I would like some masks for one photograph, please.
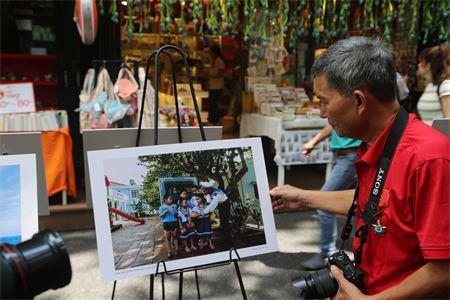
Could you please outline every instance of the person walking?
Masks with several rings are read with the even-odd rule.
[[[334,156],[333,161],[333,165],[331,173],[322,187],[320,191],[338,191],[352,189],[356,187],[357,181],[357,176],[355,168],[355,162],[358,158],[356,153],[361,141],[356,140],[349,138],[343,138],[339,137],[329,124],[323,128],[321,132],[308,142],[303,145],[302,155],[310,154],[316,145],[331,135],[331,146]],[[310,259],[301,263],[302,267],[313,270],[324,268],[328,265],[328,257],[336,251],[337,225],[335,214],[317,209],[319,216],[321,227],[321,236],[319,244],[321,252],[316,254]]]
[[[224,87],[225,65],[224,61],[222,56],[220,47],[218,45],[214,45],[210,47],[211,64],[208,77],[209,79],[209,107],[208,122],[215,124],[219,123],[222,114],[218,106],[218,102],[222,94]]]

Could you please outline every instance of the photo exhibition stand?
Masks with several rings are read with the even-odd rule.
[[[159,82],[159,57],[162,53],[168,56],[171,60],[173,73],[174,93],[178,130],[178,141],[182,144],[181,126],[176,84],[175,63],[172,55],[164,49],[171,49],[176,51],[182,56],[184,63],[187,75],[194,106],[196,111],[201,136],[203,141],[206,141],[206,138],[198,106],[186,57],[183,51],[176,47],[171,45],[167,45],[154,52],[148,57],[146,69],[146,73],[143,90],[143,96],[139,119],[136,142],[136,148],[140,143],[142,120],[144,109],[145,100],[150,62],[152,58],[156,56],[155,61],[155,103],[154,107],[155,111],[154,130],[154,145],[158,145],[158,108],[159,104],[158,100]],[[195,274],[198,299],[200,299],[200,293],[197,270],[199,270],[228,265],[234,262],[234,264],[242,293],[243,299],[247,299],[245,290],[238,264],[240,258],[236,249],[232,248],[229,252],[230,257],[228,261],[221,262],[184,269],[168,271],[165,263],[162,259],[157,263],[156,274],[150,276],[150,286],[149,299],[153,299],[154,287],[154,279],[158,274],[160,264],[162,264],[164,271],[161,275],[162,293],[162,299],[165,299],[164,284],[164,275],[169,275],[180,274],[179,285],[179,299],[182,299],[183,274],[194,270]],[[114,281],[112,296],[113,300],[117,281]],[[236,258],[233,258],[234,251]]]
[[[0,133],[0,155],[11,155],[34,154],[36,155],[36,165],[38,209],[38,216],[46,216],[50,214],[45,170],[41,132],[33,132],[31,133]]]

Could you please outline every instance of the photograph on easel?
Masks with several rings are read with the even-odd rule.
[[[241,257],[251,256],[278,251],[277,241],[260,139],[247,139],[132,148],[88,152],[99,253],[102,282],[155,273],[158,261],[164,261],[168,270],[182,269],[229,260],[231,248],[236,249]]]
[[[36,165],[36,154],[27,154],[25,155],[0,155],[0,243],[17,244],[29,239],[38,231],[38,211],[37,188]]]

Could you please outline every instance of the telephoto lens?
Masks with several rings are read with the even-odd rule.
[[[334,296],[337,292],[339,287],[331,272],[329,268],[323,269],[316,272],[312,272],[309,276],[305,277],[301,276],[294,277],[292,280],[293,285],[297,288],[301,289],[302,291],[298,299],[298,300],[311,299],[322,299]]]
[[[43,229],[28,240],[16,245],[4,244],[0,244],[1,256],[1,288],[0,295],[1,299],[30,299],[39,294],[49,289],[57,289],[65,286],[70,283],[72,275],[70,261],[66,247],[62,239],[59,234],[49,229]]]

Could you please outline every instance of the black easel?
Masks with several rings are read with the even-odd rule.
[[[239,267],[237,262],[241,260],[236,249],[232,248],[229,251],[229,260],[227,261],[216,263],[203,265],[186,269],[183,269],[171,271],[167,271],[165,263],[162,259],[157,263],[156,274],[157,277],[158,273],[161,262],[164,268],[164,273],[161,274],[162,292],[162,298],[165,299],[164,286],[164,274],[171,275],[180,274],[179,291],[179,299],[182,299],[183,274],[186,272],[195,271],[196,285],[197,289],[198,299],[200,300],[200,292],[199,287],[198,276],[197,271],[199,270],[228,265],[234,262],[235,267],[241,290],[243,297],[243,299],[247,299],[246,294],[241,275]],[[150,299],[153,299],[153,281],[151,278],[150,291]],[[236,255],[237,259],[232,259],[233,250]]]
[[[155,64],[155,115],[154,136],[154,145],[158,145],[158,108],[159,104],[158,100],[159,82],[159,57],[161,53],[166,54],[171,59],[173,75],[175,101],[177,117],[179,142],[182,143],[179,111],[176,84],[176,77],[174,60],[171,54],[164,49],[172,49],[180,53],[183,58],[193,101],[196,112],[200,130],[203,142],[207,140],[204,131],[198,106],[186,57],[183,51],[172,45],[167,45],[154,52],[148,57],[143,91],[143,95],[136,142],[136,147],[139,147],[140,136],[147,84],[149,68],[151,59],[156,55]],[[169,275],[180,274],[179,289],[179,299],[182,299],[183,274],[186,272],[194,271],[196,280],[198,299],[200,300],[200,294],[197,271],[199,270],[222,266],[228,265],[234,262],[235,267],[241,290],[244,299],[247,299],[239,267],[237,262],[241,260],[236,249],[232,248],[229,252],[230,257],[228,261],[204,265],[185,269],[175,270],[168,272],[165,263],[162,259],[157,263],[156,275],[150,275],[150,284],[149,299],[154,299],[153,295],[154,289],[154,279],[157,275],[159,270],[159,266],[162,262],[165,271],[161,274],[162,292],[162,298],[165,299],[164,282],[164,276],[165,274]],[[114,299],[116,280],[114,283],[112,294],[112,299]],[[233,250],[238,258],[233,260],[232,256]]]
[[[139,74],[138,74],[140,62],[139,60],[94,60],[91,62],[95,70],[96,74],[98,74],[100,67],[106,68],[107,69],[110,76],[112,82],[115,82],[117,78],[120,68],[121,65],[125,63],[132,63],[133,65],[133,71],[135,79],[138,84],[138,89],[140,84],[139,79]],[[97,79],[95,78],[94,86],[96,85],[96,81]],[[128,68],[129,67],[125,65],[124,67]]]

